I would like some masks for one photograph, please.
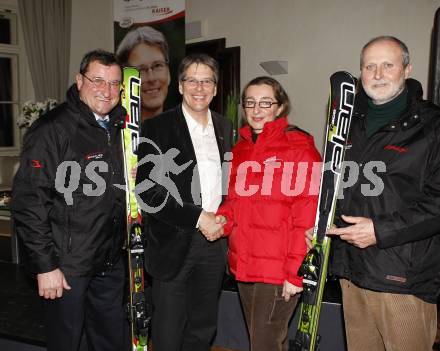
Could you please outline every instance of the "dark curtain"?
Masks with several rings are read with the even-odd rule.
[[[434,20],[434,24],[432,34],[431,48],[430,67],[428,98],[434,103],[440,106],[440,7],[436,12]]]

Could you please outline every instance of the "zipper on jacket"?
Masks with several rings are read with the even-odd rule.
[[[114,134],[113,144],[109,130],[106,130],[107,134],[109,150],[108,164],[109,168],[108,170],[109,174],[109,183],[112,184],[114,183],[115,173],[115,168],[121,169],[123,166],[118,161],[117,154],[122,151],[117,148],[118,142],[118,129]],[[113,205],[112,214],[110,221],[112,222],[112,226],[113,232],[111,238],[111,243],[107,259],[106,259],[105,263],[107,267],[107,270],[113,270],[115,263],[115,258],[120,259],[119,255],[116,254],[115,243],[119,230],[115,230],[117,219],[115,218],[114,207]],[[110,191],[111,201],[114,203],[116,200],[116,196],[113,189]],[[124,219],[118,218],[123,221]]]
[[[67,215],[67,233],[68,237],[67,248],[67,253],[71,253],[72,249],[72,239],[70,227],[70,216],[68,212]]]

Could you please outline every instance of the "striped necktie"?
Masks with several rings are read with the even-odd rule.
[[[107,119],[97,119],[98,124],[103,128],[107,130],[109,129],[109,120]]]

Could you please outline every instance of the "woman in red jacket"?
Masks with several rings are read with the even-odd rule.
[[[247,125],[240,130],[241,138],[234,148],[229,185],[228,196],[218,211],[219,220],[226,221],[224,228],[225,236],[229,237],[229,252],[228,257],[230,269],[238,282],[239,292],[249,332],[252,351],[287,351],[287,336],[288,324],[297,303],[299,294],[302,290],[302,280],[296,273],[306,253],[304,234],[305,230],[313,226],[318,196],[321,158],[310,135],[288,124],[287,116],[290,110],[290,102],[286,93],[278,81],[269,77],[258,77],[249,82],[244,89],[242,96],[242,104]]]

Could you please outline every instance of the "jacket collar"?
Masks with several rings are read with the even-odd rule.
[[[192,156],[191,158],[195,160],[195,151],[192,143],[188,125],[185,119],[182,108],[182,104],[180,104],[174,108],[174,112],[177,118],[176,128],[176,132],[179,136],[179,140],[181,141],[181,145],[185,152]],[[215,134],[221,161],[222,163],[224,160],[224,155],[225,149],[224,142],[224,128],[221,119],[225,118],[215,112],[210,110],[211,114],[211,118],[214,129]]]
[[[183,114],[185,119],[188,126],[188,128],[191,133],[197,128],[202,127],[202,125],[195,120],[185,108],[183,105],[181,105]],[[212,127],[213,129],[213,124],[210,110],[208,110],[207,115],[208,115],[208,119],[206,127]]]
[[[408,102],[409,106],[413,105],[422,100],[423,92],[422,85],[416,80],[411,78],[407,78],[405,84],[405,88],[408,92]],[[355,104],[355,113],[365,115],[368,108],[368,97],[360,82],[359,86],[359,90],[356,95]]]
[[[76,84],[73,84],[68,90],[66,96],[67,103],[80,113],[81,117],[85,119],[88,123],[94,125],[99,126],[93,113],[89,106],[84,103],[80,98],[78,89]],[[109,115],[110,125],[122,125],[126,114],[126,110],[119,103],[110,111]]]
[[[265,123],[263,129],[261,133],[258,137],[258,141],[262,138],[265,140],[271,140],[277,138],[284,133],[288,125],[287,116],[283,116],[270,122]],[[239,132],[243,139],[247,140],[252,142],[252,131],[249,125],[242,127]]]
[[[423,97],[423,90],[420,82],[411,78],[407,78],[405,84],[405,88],[408,92],[408,108],[403,114],[392,121],[380,130],[394,132],[400,130],[406,130],[418,124],[421,120],[417,112],[414,108],[416,104],[422,101]],[[359,91],[356,96],[355,101],[355,109],[354,114],[365,122],[364,118],[366,115],[368,107],[368,97],[360,83],[359,85]]]

